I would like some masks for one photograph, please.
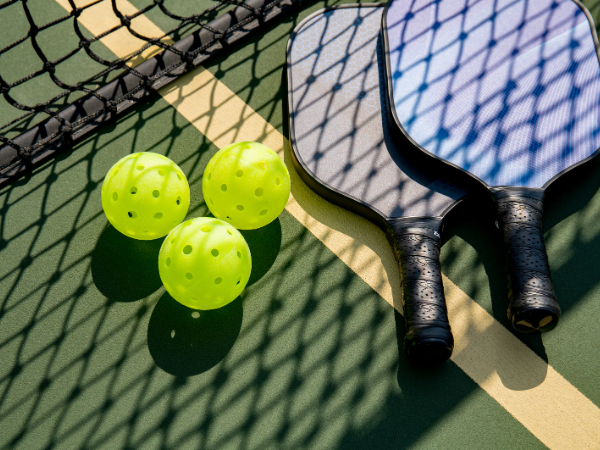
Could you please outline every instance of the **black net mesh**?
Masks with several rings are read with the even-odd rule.
[[[0,29],[10,24],[2,23],[2,18],[25,17],[21,24],[22,36],[12,42],[6,43],[7,36],[14,40],[15,33],[4,33],[0,41],[0,95],[0,122],[0,186],[47,160],[57,152],[68,148],[72,143],[146,98],[154,91],[250,34],[260,32],[304,0],[249,0],[242,2],[227,0],[196,0],[184,3],[173,0],[150,0],[128,16],[122,0],[96,0],[79,7],[74,0],[62,0],[64,15],[51,19],[34,11],[36,0],[10,0],[0,5]],[[115,25],[94,36],[78,20],[89,8],[111,8]],[[107,52],[101,41],[126,31],[129,36],[140,40],[140,47],[125,56],[119,57]],[[39,63],[24,77],[17,69],[6,75],[7,67],[20,68],[19,55],[26,51],[35,51]],[[149,17],[160,26],[159,30],[169,30],[158,36],[146,36],[135,26],[136,18]],[[71,48],[61,52],[49,42],[68,39],[55,30],[69,28],[68,33],[71,37]],[[81,57],[96,64],[83,65]],[[16,17],[14,8],[20,8]]]

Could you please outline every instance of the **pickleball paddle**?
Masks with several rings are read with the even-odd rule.
[[[385,99],[380,93],[382,47],[379,37],[383,6],[372,5],[346,5],[318,12],[309,17],[296,27],[288,44],[287,64],[290,137],[294,164],[302,179],[319,195],[378,224],[387,234],[400,267],[402,299],[406,329],[405,349],[410,358],[426,362],[445,361],[452,353],[453,339],[448,321],[439,262],[440,238],[444,218],[465,194],[463,190],[443,179],[430,167],[423,171],[416,167],[402,155],[392,141],[382,108]]]
[[[546,188],[565,172],[595,156],[600,145],[600,65],[597,52],[597,37],[590,15],[580,3],[572,0],[418,0],[393,0],[387,4],[382,21],[382,31],[385,49],[386,84],[391,114],[390,121],[418,148],[472,176],[488,189],[495,203],[504,244],[509,286],[508,316],[514,328],[522,332],[547,331],[555,327],[561,315],[553,290],[542,230],[543,199]]]

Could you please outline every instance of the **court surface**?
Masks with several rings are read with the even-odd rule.
[[[287,140],[284,73],[287,41],[292,29],[308,14],[340,2],[316,2],[226,55],[168,85],[156,97],[30,175],[0,190],[0,449],[401,449],[600,448],[600,164],[596,161],[571,172],[547,191],[544,230],[554,285],[563,313],[559,327],[544,336],[516,335],[506,320],[507,298],[501,253],[490,204],[477,195],[460,204],[448,220],[441,260],[456,348],[451,361],[435,370],[412,367],[399,350],[397,335],[403,336],[399,290],[398,268],[383,233],[372,224],[317,197],[300,181],[291,164]],[[180,165],[190,182],[192,199],[188,219],[209,214],[201,192],[201,176],[211,156],[222,146],[241,140],[261,141],[283,156],[292,175],[292,197],[280,218],[263,229],[244,232],[254,259],[249,285],[240,297],[222,309],[194,314],[168,296],[158,276],[157,258],[162,240],[142,242],[125,238],[109,225],[101,208],[100,191],[104,175],[116,160],[132,152],[151,151],[166,155]],[[0,74],[10,79],[38,64],[33,53],[0,59]],[[48,16],[61,16],[69,6],[65,0],[29,1]],[[0,26],[20,36],[15,24],[24,19],[17,6],[0,17]],[[117,39],[103,43],[105,53],[120,56],[131,52],[130,43]],[[90,35],[101,33],[101,10],[92,19],[80,18]],[[146,30],[163,26],[160,17],[147,16],[139,24]],[[600,3],[587,1],[586,6],[600,24]],[[146,2],[135,0],[126,7],[142,9]],[[1,103],[2,122],[12,112]]]

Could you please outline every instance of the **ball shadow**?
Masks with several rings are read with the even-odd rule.
[[[219,309],[203,311],[197,311],[186,307],[174,300],[169,294],[165,293],[158,301],[150,317],[148,328],[148,345],[150,353],[156,364],[167,373],[178,376],[191,376],[200,374],[212,368],[224,358],[233,346],[240,332],[243,316],[242,301],[240,297]]]
[[[281,224],[278,217],[276,220],[261,228],[254,230],[239,230],[246,240],[250,249],[252,260],[252,271],[247,286],[250,286],[259,280],[267,273],[274,263],[280,251],[282,238]]]
[[[91,270],[94,283],[100,292],[110,300],[122,302],[128,302],[138,300],[147,297],[162,286],[158,269],[158,255],[163,239],[158,239],[150,241],[141,241],[130,238],[120,233],[113,227],[109,225],[102,233],[92,253]]]

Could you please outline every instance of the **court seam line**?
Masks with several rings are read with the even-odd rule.
[[[496,320],[448,278],[443,275],[450,320],[456,340],[455,350],[452,359],[462,370],[545,445],[551,448],[592,448],[600,443],[600,409]],[[390,248],[382,232],[371,223],[319,198],[299,179],[289,159],[289,143],[278,131],[209,72],[200,67],[178,79],[158,92],[161,96],[218,148],[238,140],[252,140],[261,142],[275,150],[287,162],[293,181],[293,192],[285,209],[383,298],[401,312],[397,291],[393,292],[388,276],[398,282],[397,267]],[[100,41],[119,58],[130,55],[146,42],[133,38],[123,27]],[[100,22],[98,12],[92,9],[108,3],[104,2],[88,9],[89,15],[82,14],[77,20],[93,34],[98,36],[100,25],[115,19],[113,26],[119,23],[117,17],[104,16],[108,12],[112,15],[112,8],[106,8]],[[147,36],[158,37],[165,33],[143,15],[135,19],[133,28]],[[126,0],[117,0],[117,6],[123,13],[132,14],[138,10]],[[504,381],[531,387],[521,390],[507,388]],[[530,375],[546,372],[543,382]],[[55,0],[69,12],[70,8],[65,0]],[[150,47],[144,53],[145,57],[157,50]],[[239,128],[232,128],[231,116],[240,118],[233,124]],[[336,223],[330,216],[342,217],[341,223]],[[207,111],[201,109],[209,104]],[[312,215],[304,209],[310,208]]]

